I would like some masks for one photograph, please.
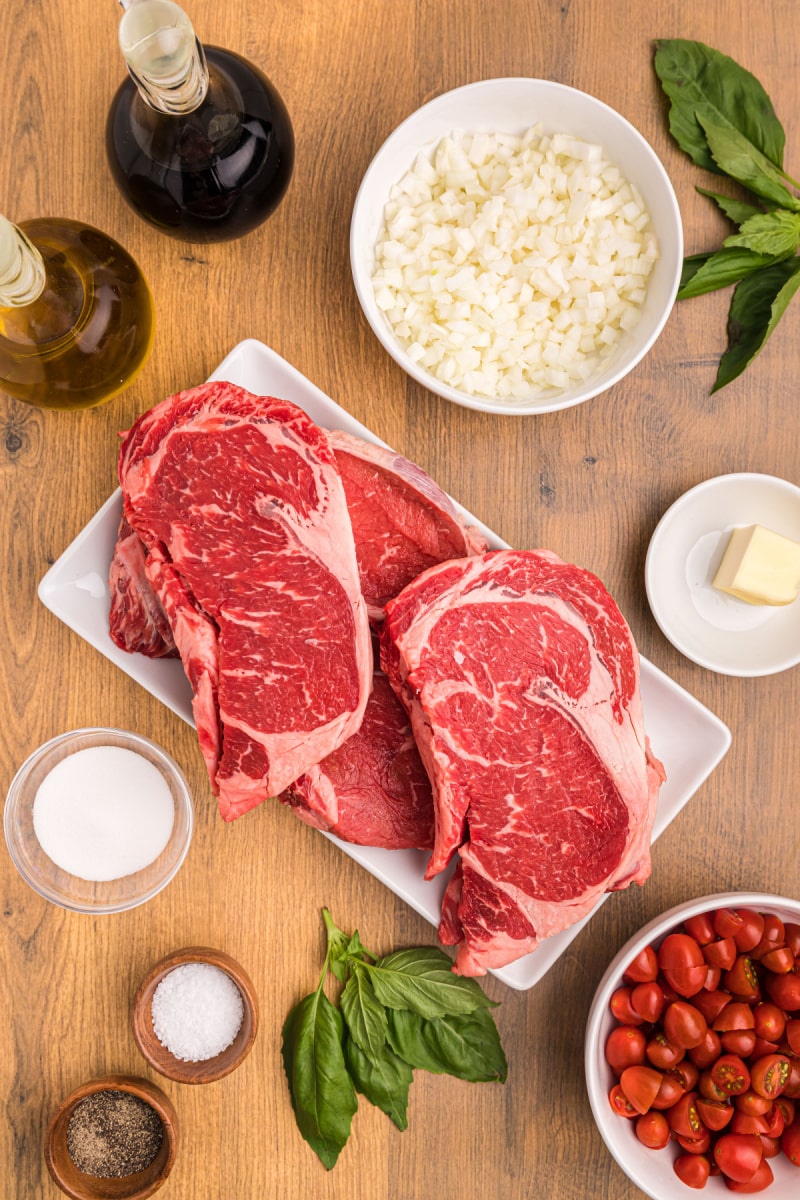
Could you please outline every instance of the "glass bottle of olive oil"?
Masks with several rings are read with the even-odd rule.
[[[125,9],[119,28],[119,39],[130,77],[120,87],[112,103],[106,127],[106,147],[113,178],[134,210],[163,232],[188,242],[203,243],[235,239],[255,229],[274,211],[288,187],[294,163],[294,139],[291,123],[282,99],[270,81],[256,67],[235,53],[198,42],[189,18],[173,0],[119,0]]]
[[[76,409],[92,407],[107,401],[127,387],[142,367],[151,349],[154,330],[153,303],[149,288],[135,261],[116,241],[91,226],[69,219],[40,218],[15,225],[0,215],[0,390],[41,408]]]

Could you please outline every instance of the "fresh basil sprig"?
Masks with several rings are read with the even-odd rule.
[[[380,958],[364,948],[356,931],[349,937],[335,925],[327,909],[322,909],[328,939],[325,963],[316,991],[303,999],[290,1013],[283,1027],[282,1055],[298,1128],[328,1170],[334,1166],[348,1137],[357,1104],[356,1091],[387,1114],[400,1131],[407,1127],[408,1096],[414,1068],[452,1075],[473,1082],[505,1082],[508,1065],[490,1009],[494,1006],[475,980],[453,974],[451,959],[437,947],[424,947],[398,951]],[[323,989],[329,971],[343,985],[337,1005],[328,999]]]
[[[765,343],[800,285],[798,251],[800,247],[800,200],[791,189],[800,187],[783,169],[785,133],[765,90],[756,78],[729,57],[697,41],[670,39],[657,41],[653,66],[670,101],[669,125],[672,136],[697,165],[732,179],[750,194],[748,203],[699,187],[738,228],[717,251],[686,257],[677,298],[682,300],[735,284],[728,320],[728,347],[721,359],[713,391],[717,391],[742,373]]]

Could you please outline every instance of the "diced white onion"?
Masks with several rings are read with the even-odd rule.
[[[538,125],[521,136],[486,132],[443,138],[430,159],[420,154],[411,170],[392,188],[376,250],[373,283],[376,302],[413,361],[440,380],[472,395],[522,400],[537,392],[566,388],[599,372],[625,332],[637,325],[646,293],[646,282],[659,252],[640,194],[607,159],[602,148],[567,134],[544,135]]]

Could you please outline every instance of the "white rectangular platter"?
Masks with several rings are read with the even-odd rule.
[[[185,721],[192,723],[190,687],[178,660],[152,660],[123,652],[114,645],[108,633],[109,599],[107,578],[121,511],[121,494],[117,490],[87,524],[43,578],[38,589],[39,598],[49,610]],[[641,663],[641,686],[646,725],[654,751],[665,765],[667,780],[661,790],[653,833],[655,841],[720,761],[730,745],[730,731],[714,714],[644,658]],[[341,429],[376,443],[381,441],[277,354],[257,340],[239,342],[210,378],[224,379],[258,394],[275,395],[300,405],[321,427]],[[436,927],[446,878],[426,882],[422,876],[427,855],[418,851],[393,851],[357,846],[330,839]],[[592,912],[580,922],[543,943],[535,952],[493,973],[508,986],[528,990],[546,973],[592,916]],[[458,506],[468,523],[478,527],[494,549],[508,546],[470,513]]]

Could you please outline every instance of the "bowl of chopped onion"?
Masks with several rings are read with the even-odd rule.
[[[473,83],[437,97],[411,115],[389,136],[370,164],[356,196],[350,231],[351,266],[357,295],[372,330],[389,354],[415,381],[448,400],[481,411],[523,415],[572,407],[612,387],[643,358],[663,329],[677,294],[683,253],[682,225],[675,193],[663,165],[642,135],[621,115],[587,93],[544,79],[502,78]]]

